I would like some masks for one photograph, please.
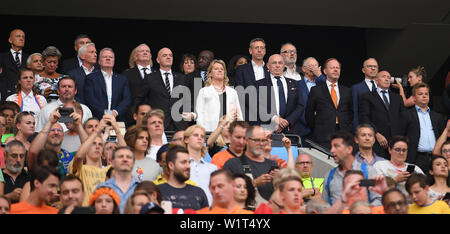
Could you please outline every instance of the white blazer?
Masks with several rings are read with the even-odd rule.
[[[220,102],[219,95],[215,89],[213,85],[211,85],[200,89],[197,99],[196,104],[197,124],[203,127],[208,131],[213,131],[217,128],[219,121],[222,116],[220,116]],[[237,93],[232,87],[226,86],[226,103],[227,107],[226,114],[230,114],[233,110],[237,109],[237,119],[242,121],[242,114]]]

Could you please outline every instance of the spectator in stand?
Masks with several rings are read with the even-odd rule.
[[[99,121],[97,118],[93,117],[90,117],[92,118],[86,120],[83,125],[84,130],[88,135],[92,135],[90,134],[95,133],[95,129],[98,127]]]
[[[413,174],[408,178],[406,182],[405,187],[409,194],[410,199],[414,202],[409,207],[409,214],[450,214],[450,208],[448,204],[442,201],[438,200],[432,200],[429,196],[429,186],[427,183],[427,177],[422,174]]]
[[[54,101],[58,99],[57,88],[58,90],[58,85],[59,81],[64,75],[57,72],[58,65],[59,61],[62,56],[61,52],[57,48],[53,46],[49,46],[42,52],[44,71],[41,73],[39,75],[35,81],[35,86],[41,95],[45,97],[49,103]]]
[[[230,143],[228,149],[220,151],[212,156],[211,163],[215,165],[220,169],[222,169],[224,165],[228,160],[232,158],[239,157],[244,153],[245,147],[247,143],[246,131],[249,126],[248,122],[240,121],[233,121],[229,127],[229,139]],[[215,130],[210,136],[211,140],[215,135]],[[225,126],[219,124],[219,128],[224,128]]]
[[[359,200],[353,203],[350,208],[350,214],[372,214],[372,208],[368,202]]]
[[[162,173],[162,169],[154,159],[146,157],[147,151],[150,146],[150,138],[149,133],[147,127],[139,125],[134,125],[128,129],[124,137],[127,144],[133,151],[136,160],[132,172],[133,176],[141,182],[145,180],[151,181],[155,180],[158,175]]]
[[[151,198],[149,194],[143,191],[135,191],[130,197],[127,201],[124,211],[124,214],[139,214],[142,207],[144,205],[151,201]]]
[[[21,68],[19,71],[19,77],[17,87],[17,92],[5,99],[6,101],[10,101],[14,102],[19,105],[21,112],[25,111],[29,111],[34,113],[34,117],[37,117],[40,111],[47,103],[46,99],[35,91],[33,86],[35,79],[34,72],[27,68]]]
[[[240,208],[252,211],[254,211],[256,207],[255,194],[255,188],[253,185],[252,181],[249,177],[244,174],[235,174],[233,175],[234,185],[235,183],[234,190],[234,199],[236,203]]]
[[[222,116],[217,127],[209,136],[206,144],[208,153],[211,157],[211,159],[215,154],[228,148],[229,148],[230,141],[229,132],[229,128],[231,123],[229,119],[228,119],[226,115]]]
[[[137,126],[138,125],[142,125],[143,120],[146,114],[152,111],[152,110],[151,106],[145,103],[141,103],[136,106],[135,111],[133,115],[133,119],[135,120]]]
[[[283,57],[284,62],[286,66],[284,71],[283,76],[290,78],[297,81],[301,80],[302,75],[301,74],[301,67],[296,65],[297,59],[297,50],[295,46],[291,43],[290,44],[289,42],[282,45],[280,51],[280,55],[284,56]]]
[[[395,188],[391,188],[384,193],[382,198],[382,202],[384,209],[385,214],[408,214],[408,208],[407,198],[405,194],[399,190]]]
[[[450,159],[450,143],[449,139],[450,135],[450,120],[448,120],[445,128],[442,133],[436,141],[436,143],[432,152],[433,155],[438,155],[446,157],[447,161],[449,161]]]
[[[0,111],[0,139],[2,138],[5,132],[6,127],[6,119]],[[5,160],[4,156],[5,146],[3,143],[3,141],[0,141],[0,168],[5,168]]]
[[[82,206],[85,197],[84,188],[82,182],[79,178],[75,176],[70,174],[64,178],[61,182],[60,189],[60,198],[62,207],[59,212],[60,213],[71,214],[74,209]]]
[[[229,84],[234,87],[236,85],[234,79],[237,68],[242,65],[247,64],[248,64],[250,60],[247,56],[243,55],[234,55],[229,61],[227,70],[227,74],[229,78]]]
[[[2,137],[2,143],[4,143],[7,138],[11,136],[14,136],[14,126],[13,128],[15,116],[20,112],[20,108],[15,102],[11,102],[7,101],[1,105],[0,111],[2,115],[6,118],[5,133]]]
[[[150,201],[155,203],[159,205],[161,205],[162,198],[161,193],[157,185],[154,183],[150,181],[144,181],[142,182],[136,186],[135,191],[135,193],[142,192],[143,192],[147,193],[150,197]]]
[[[273,155],[271,154],[272,148],[272,131],[266,129],[265,132],[266,137],[268,141],[264,148],[264,157],[269,160],[272,160],[276,162],[279,168],[287,168],[285,167],[294,168],[295,164],[292,150],[291,145],[291,140],[282,134],[282,142],[287,152],[287,156],[288,160],[287,162],[283,159],[278,157],[278,155]]]
[[[422,82],[424,83],[428,83],[428,80],[427,80],[425,68],[421,66],[417,66],[419,67],[414,68],[409,71],[408,76],[409,89],[405,93],[404,89],[399,81],[397,79],[395,84],[393,84],[393,87],[399,89],[399,93],[403,100],[404,104],[404,106],[408,108],[414,106],[415,104],[415,100],[413,96],[411,93],[412,88],[417,84]]]
[[[74,41],[74,49],[76,53],[76,57],[69,58],[62,61],[62,67],[61,69],[62,73],[66,73],[69,71],[82,66],[82,59],[79,54],[79,51],[82,46],[92,42],[89,36],[85,34],[80,34],[78,35],[77,35]]]
[[[442,200],[446,193],[450,193],[449,178],[448,162],[445,157],[441,156],[434,156],[431,160],[429,171],[429,184],[430,186],[428,194],[432,200]]]
[[[64,132],[64,139],[61,146],[63,148],[71,153],[71,155],[75,155],[77,151],[83,142],[88,138],[88,134],[84,130],[82,122],[81,123],[83,114],[81,104],[75,101],[72,103],[68,103],[63,107],[68,108],[73,108],[74,112],[71,115],[73,122],[66,123],[66,127],[68,128],[68,131]]]
[[[102,164],[104,167],[110,165],[111,165],[112,161],[112,154],[114,150],[118,147],[118,142],[112,141],[106,141],[103,149],[102,160]]]
[[[95,210],[95,214],[120,214],[119,206],[120,202],[120,198],[119,197],[113,189],[109,187],[98,187],[94,192],[90,198],[89,203],[90,206],[94,206]]]
[[[211,207],[206,207],[202,209],[197,211],[198,214],[253,214],[253,212],[248,210],[243,209],[238,206],[234,198],[234,191],[235,183],[232,175],[230,171],[224,170],[217,170],[211,174],[210,182],[209,188],[213,196],[213,201]]]
[[[355,157],[358,162],[367,164],[373,166],[376,162],[385,160],[387,159],[377,156],[373,150],[373,146],[375,142],[375,130],[371,125],[367,124],[359,124],[356,129],[356,135],[354,139],[356,144],[358,144],[359,151],[356,153]]]
[[[150,136],[150,148],[146,156],[156,160],[156,154],[161,146],[166,143],[167,143],[167,139],[164,136],[164,129],[165,131],[164,122],[165,116],[163,111],[159,109],[155,109],[145,115],[142,122],[142,125],[147,126]]]
[[[167,152],[166,161],[169,172],[169,177],[166,183],[158,185],[162,195],[162,200],[171,202],[173,208],[188,209],[198,210],[208,206],[208,200],[205,193],[201,188],[187,184],[186,182],[190,177],[190,157],[188,151],[183,147],[179,146],[175,146]]]
[[[25,146],[22,142],[17,140],[13,140],[8,143],[5,148],[5,163],[6,167],[2,171],[3,176],[4,180],[4,188],[3,193],[13,204],[19,201],[24,186],[30,179],[29,172],[24,169],[25,160],[26,152]]]
[[[305,201],[315,198],[320,198],[323,191],[324,184],[324,178],[313,178],[312,176],[313,166],[313,162],[311,156],[307,154],[303,153],[296,157],[295,168],[301,177],[302,181],[303,189],[302,194]]]
[[[183,146],[184,142],[183,144],[184,138],[184,130],[180,130],[176,132],[175,132],[173,136],[172,137],[170,144],[179,145]]]
[[[39,53],[34,53],[30,55],[27,60],[27,68],[32,70],[34,73],[34,77],[37,78],[38,74],[40,74],[44,69],[42,55]]]
[[[59,179],[60,175],[54,168],[40,167],[34,169],[31,174],[31,180],[30,178],[31,191],[30,195],[27,200],[11,205],[11,214],[56,214],[58,211],[58,209],[51,207],[45,204],[51,202],[52,198],[56,196],[59,183]]]
[[[197,70],[197,61],[196,57],[192,54],[188,54],[190,53],[183,55],[179,66],[180,72],[186,75],[193,72]]]
[[[204,158],[206,156],[205,137],[206,133],[204,128],[198,125],[193,125],[185,130],[184,137],[184,145],[189,153],[190,159],[190,180],[194,181],[198,186],[203,189],[208,198],[209,203],[210,205],[212,201],[212,197],[210,192],[208,188],[209,180],[211,173],[217,170],[217,166],[213,164],[206,162]]]
[[[263,60],[266,53],[266,44],[263,38],[255,38],[250,41],[249,48],[249,53],[252,58],[250,62],[246,64],[239,66],[236,70],[235,77],[234,75],[235,81],[235,86],[242,86],[245,88],[252,85],[255,86],[257,81],[267,77],[268,73],[266,72],[267,68]]]
[[[3,195],[0,195],[0,214],[8,214],[10,213],[11,203],[9,199]]]
[[[428,172],[433,149],[439,136],[444,132],[445,124],[443,117],[441,114],[431,110],[429,106],[430,96],[430,87],[424,83],[417,83],[412,90],[412,96],[415,101],[415,107],[408,109],[405,113],[406,125],[405,129],[406,131],[405,136],[409,136],[408,153],[407,162],[414,164],[420,167],[424,172]]]
[[[35,118],[34,118],[32,113],[28,112],[22,112],[18,114],[17,114],[15,118],[14,125],[14,137],[10,137],[6,139],[5,143],[8,143],[9,141],[16,140],[20,141],[24,144],[27,151],[29,150],[31,144],[28,140],[29,137],[34,134],[35,130]]]
[[[374,164],[374,168],[376,169],[377,173],[386,176],[393,178],[397,185],[396,187],[406,195],[408,193],[405,189],[405,181],[413,174],[407,171],[407,167],[410,165],[414,166],[414,173],[418,173],[423,174],[423,171],[416,165],[405,162],[406,160],[408,148],[408,138],[401,136],[394,136],[389,145],[390,160],[380,161]]]
[[[158,175],[156,179],[153,182],[154,184],[159,185],[167,182],[169,178],[169,170],[167,166],[166,157],[167,151],[171,148],[177,146],[173,144],[165,144],[158,150],[156,158],[157,156],[156,160],[162,169],[162,173]],[[189,179],[184,182],[187,184],[191,184],[189,185],[197,186],[197,184]],[[180,144],[177,145],[180,146],[184,148],[184,143]],[[183,135],[182,141],[184,140],[184,136]]]
[[[152,56],[150,48],[147,44],[143,43],[135,48],[130,56],[130,69],[124,70],[123,74],[128,80],[130,90],[133,101],[136,94],[145,76],[155,71],[152,68],[153,64],[152,60]]]

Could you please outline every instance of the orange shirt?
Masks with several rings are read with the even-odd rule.
[[[59,210],[55,208],[44,204],[40,206],[33,206],[25,201],[21,201],[23,202],[16,203],[11,205],[11,209],[10,213],[13,214],[57,214]]]
[[[283,210],[278,214],[287,214],[287,212]],[[299,213],[297,214],[306,214],[301,212]]]
[[[212,158],[211,163],[217,166],[219,168],[217,169],[222,169],[225,163],[230,159],[236,157],[230,153],[228,148],[227,150],[223,150],[215,154]]]
[[[209,207],[202,208],[204,209],[197,210],[197,214],[254,214],[254,212],[240,208],[239,206],[235,205],[231,211],[227,209],[218,207],[211,208]]]
[[[384,207],[382,206],[374,206],[376,207],[371,207],[371,212],[372,210],[371,214],[385,214],[384,209]],[[350,209],[344,209],[342,212],[342,214],[350,214]]]

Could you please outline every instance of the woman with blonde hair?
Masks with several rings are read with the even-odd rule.
[[[230,79],[227,77],[226,66],[223,60],[213,60],[208,68],[207,73],[208,78],[205,83],[205,87],[200,90],[198,95],[196,104],[197,120],[197,124],[205,128],[207,132],[212,132],[217,128],[219,121],[223,115],[227,115],[230,121],[236,120],[242,120],[242,114],[237,93],[228,83]]]
[[[218,169],[217,166],[205,161],[204,158],[206,154],[205,138],[206,134],[205,130],[202,126],[198,125],[193,125],[185,130],[184,135],[184,139],[183,143],[188,152],[191,159],[190,162],[190,180],[196,183],[199,187],[203,189],[208,198],[208,201],[211,206],[212,196],[209,190],[209,184],[210,174]]]

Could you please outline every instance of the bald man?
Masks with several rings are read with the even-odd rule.
[[[0,54],[0,84],[1,100],[5,100],[9,96],[16,93],[15,86],[18,81],[19,69],[26,67],[26,62],[29,54],[25,54],[22,50],[25,44],[25,33],[20,29],[15,29],[10,32],[10,35],[7,41],[11,44],[10,49],[6,52]]]
[[[146,75],[135,97],[135,103],[136,105],[140,103],[145,102],[150,105],[154,109],[160,109],[164,111],[164,129],[170,131],[177,131],[185,128],[185,124],[182,119],[181,112],[178,112],[176,117],[171,115],[172,106],[181,98],[171,97],[172,92],[177,86],[184,85],[184,76],[180,73],[172,71],[173,59],[173,52],[168,48],[163,48],[158,51],[156,60],[159,65],[159,70],[154,70],[150,75]]]
[[[389,90],[390,85],[391,75],[386,71],[380,71],[375,78],[377,88],[375,92],[370,92],[363,95],[359,108],[359,118],[360,124],[370,124],[375,128],[376,134],[375,132],[376,141],[373,147],[373,150],[377,155],[387,159],[391,159],[388,152],[388,144],[392,136],[400,135],[404,135],[404,126],[403,113],[405,110],[403,100],[400,95]]]
[[[303,192],[302,191],[303,198],[310,199],[313,197],[317,197],[320,198],[323,190],[323,186],[324,178],[313,178],[312,176],[313,164],[312,159],[308,154],[304,154],[304,153],[299,155],[296,159],[295,168],[298,172],[300,175],[302,179],[302,183],[304,187]]]
[[[269,59],[267,65],[270,75],[261,80],[257,81],[257,85],[260,97],[258,98],[259,118],[260,124],[270,124],[270,129],[277,132],[277,133],[300,134],[300,120],[304,110],[304,106],[300,92],[298,81],[288,78],[283,75],[285,67],[285,63],[283,57],[279,54],[273,54]],[[263,97],[265,88],[267,91],[267,98]],[[261,100],[267,100],[265,104]]]

